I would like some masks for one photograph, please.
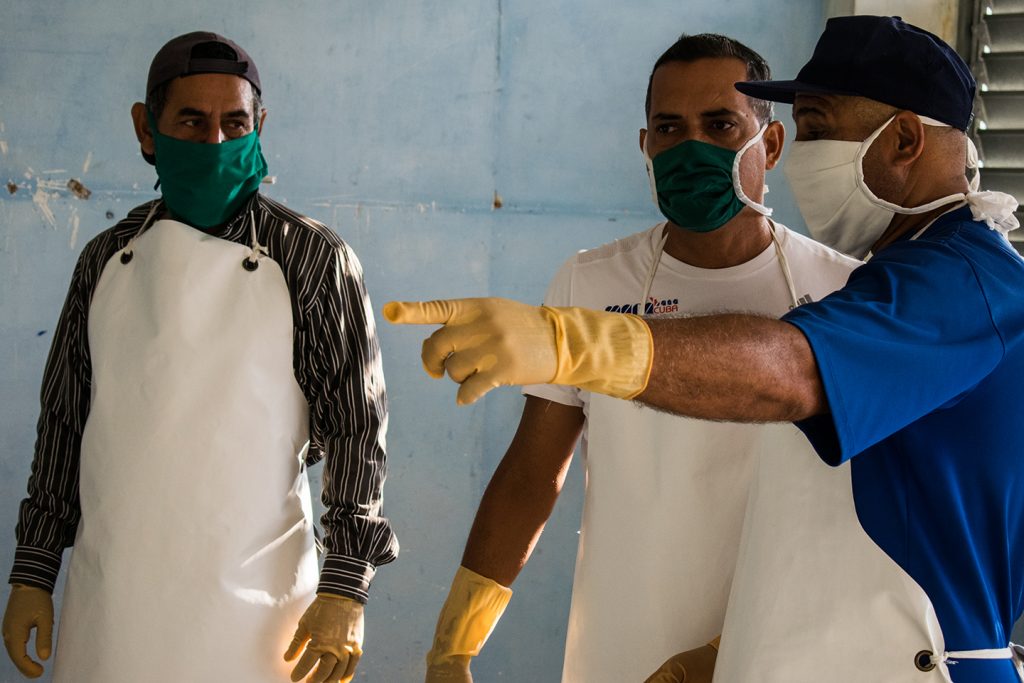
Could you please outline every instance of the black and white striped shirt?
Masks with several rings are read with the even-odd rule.
[[[251,212],[255,220],[258,241],[281,267],[291,296],[294,324],[294,373],[309,405],[310,437],[307,465],[324,459],[323,484],[325,557],[318,591],[348,596],[364,602],[376,568],[395,559],[399,547],[389,521],[382,514],[382,487],[386,474],[385,437],[388,413],[380,350],[370,303],[363,284],[361,266],[353,251],[330,229],[256,192],[231,223],[208,232],[223,239],[249,245]],[[78,484],[81,437],[90,406],[91,371],[87,327],[90,302],[103,267],[136,234],[155,203],[151,201],[132,210],[125,219],[90,241],[78,260],[48,358],[43,381],[37,443],[26,498],[21,505],[16,534],[18,542],[10,582],[36,586],[52,592],[60,568],[63,549],[73,544],[80,515]]]

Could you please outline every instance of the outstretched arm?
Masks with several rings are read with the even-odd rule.
[[[717,315],[680,319],[647,319],[653,341],[653,360],[647,387],[635,398],[643,403],[675,413],[699,418],[740,421],[796,421],[827,411],[827,401],[812,351],[804,335],[794,326],[778,320],[748,315]]]
[[[394,323],[444,324],[423,343],[423,366],[432,376],[440,377],[446,372],[460,385],[459,403],[472,403],[495,386],[544,382],[577,386],[619,398],[633,399],[680,414],[702,418],[753,422],[798,420],[827,410],[825,395],[811,347],[798,329],[786,322],[749,315],[723,315],[688,318],[647,320],[631,315],[572,308],[535,307],[509,300],[488,298],[405,304],[390,302],[385,308],[385,317]]]

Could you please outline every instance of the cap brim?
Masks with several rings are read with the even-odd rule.
[[[797,93],[839,95],[854,96],[859,94],[850,91],[846,91],[832,87],[813,84],[796,80],[788,81],[756,81],[738,82],[734,84],[735,88],[743,94],[759,99],[790,104],[794,102]]]

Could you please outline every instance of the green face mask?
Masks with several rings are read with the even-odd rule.
[[[644,152],[655,200],[664,216],[677,226],[691,231],[705,233],[718,229],[732,219],[746,206],[766,216],[771,215],[772,210],[746,197],[739,182],[739,164],[744,152],[761,139],[766,127],[762,127],[760,131],[737,151],[694,140],[687,140],[658,154],[653,160]]]
[[[175,217],[198,228],[210,228],[224,223],[236,213],[257,188],[267,173],[267,163],[261,151],[259,136],[256,132],[217,144],[196,143],[176,139],[157,132],[155,123],[150,116],[150,126],[153,131],[155,147],[155,165],[164,202]]]

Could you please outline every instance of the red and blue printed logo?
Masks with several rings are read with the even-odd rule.
[[[679,298],[661,300],[654,297],[649,297],[644,307],[643,315],[661,315],[675,313],[679,312]],[[640,306],[639,302],[631,304],[613,305],[606,306],[604,310],[608,312],[617,312],[638,315]]]

